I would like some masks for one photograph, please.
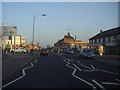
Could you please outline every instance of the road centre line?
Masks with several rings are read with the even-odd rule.
[[[120,83],[116,83],[110,82],[102,82],[102,84],[114,85],[120,85]]]
[[[17,81],[18,80],[19,80],[24,77],[25,77],[26,73],[25,75],[25,69],[26,71],[29,67],[30,68],[34,66],[33,63],[37,62],[37,60],[34,61],[29,64],[32,65],[27,67],[23,69],[22,68],[22,73],[23,75],[16,79],[15,79],[12,81],[2,86],[2,88],[3,88]]]
[[[94,80],[92,80],[95,84],[99,86],[101,89],[106,90],[103,86],[96,81]]]

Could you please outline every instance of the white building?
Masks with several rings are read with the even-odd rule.
[[[11,48],[14,48],[14,46],[17,47],[21,47],[26,46],[26,37],[24,37],[19,35],[17,36],[11,36],[9,37],[9,41],[7,40],[9,45],[10,44],[11,44]]]

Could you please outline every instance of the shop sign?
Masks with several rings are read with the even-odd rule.
[[[106,43],[105,46],[113,46],[117,44],[114,43]]]

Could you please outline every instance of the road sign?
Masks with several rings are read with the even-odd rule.
[[[18,27],[6,26],[2,26],[2,36],[16,36],[17,28]]]

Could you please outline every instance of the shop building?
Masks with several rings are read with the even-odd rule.
[[[90,45],[89,43],[89,47],[95,49],[95,53],[97,54],[104,55],[102,54],[107,55],[120,55],[120,27],[115,27],[117,28],[113,28],[108,30],[103,31],[101,30],[99,31],[101,32],[96,35],[90,38],[89,41]]]
[[[64,38],[60,40],[59,40],[54,44],[54,48],[59,49],[76,49],[87,48],[87,46],[86,45],[90,43],[86,42],[82,42],[81,40],[76,40],[76,35],[75,38],[70,35],[70,33],[66,34],[68,35],[64,35]]]

